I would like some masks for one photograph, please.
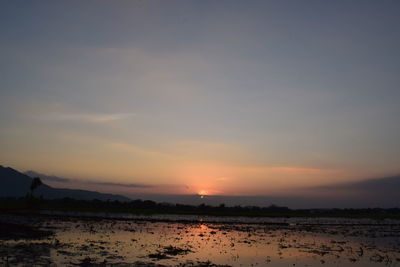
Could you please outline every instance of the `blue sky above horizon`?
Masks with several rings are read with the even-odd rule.
[[[159,192],[184,193],[206,191],[210,194],[268,194],[292,190],[302,187],[356,180],[400,173],[400,104],[400,54],[397,49],[400,45],[400,4],[395,1],[288,1],[79,1],[2,2],[0,11],[0,161],[3,165],[65,177],[116,183],[162,185]]]

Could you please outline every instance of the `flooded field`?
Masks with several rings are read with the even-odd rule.
[[[0,266],[342,266],[400,266],[400,221],[390,220],[321,219],[249,218],[236,218],[185,216],[158,216],[130,218],[77,217],[65,216],[30,216],[0,215]]]

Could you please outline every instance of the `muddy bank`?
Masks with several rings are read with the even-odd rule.
[[[254,222],[229,223],[180,221],[157,221],[152,218],[148,221],[143,219],[135,220],[100,218],[86,218],[55,216],[19,216],[2,214],[0,218],[0,266],[174,266],[303,266],[312,266],[324,264],[324,266],[400,266],[400,222],[392,221],[367,221],[362,220],[324,221],[315,220],[293,221],[284,218],[279,222],[254,224]]]

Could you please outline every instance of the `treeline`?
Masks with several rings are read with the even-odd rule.
[[[33,199],[24,197],[26,198],[0,198],[1,207],[30,207],[38,209],[61,210],[91,211],[108,212],[146,213],[158,212],[191,213],[211,213],[209,212],[224,213],[228,212],[237,213],[250,212],[256,214],[256,213],[275,212],[289,212],[290,208],[273,205],[268,207],[246,206],[239,206],[229,207],[222,204],[218,206],[213,206],[202,204],[197,206],[191,205],[164,203],[158,203],[154,201],[137,199],[129,202],[114,201],[88,200],[78,200],[70,198],[56,199],[50,200],[37,198]]]
[[[291,217],[345,217],[368,218],[400,218],[400,208],[385,209],[379,208],[355,209],[292,209],[275,205],[271,205],[267,207],[249,206],[227,206],[223,204],[217,206],[213,206],[202,204],[197,206],[191,205],[163,203],[159,203],[149,200],[134,200],[129,202],[90,200],[79,200],[68,198],[51,200],[36,198],[0,198],[0,210],[5,211],[28,210],[51,210],[93,212],[125,213],[142,214],[189,214],[194,215],[196,214],[226,216],[268,216],[272,217],[276,216]]]

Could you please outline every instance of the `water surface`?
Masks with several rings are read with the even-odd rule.
[[[45,217],[29,218],[30,225],[37,225],[43,230],[51,230],[55,234],[44,239],[8,240],[1,240],[2,263],[5,264],[4,254],[7,253],[8,262],[21,265],[33,263],[45,265],[64,266],[78,265],[85,266],[235,266],[367,266],[400,266],[400,222],[392,220],[316,219],[301,218],[297,219],[277,218],[243,218],[176,216],[163,215],[137,218],[107,218]],[[19,216],[12,220],[23,221]]]

